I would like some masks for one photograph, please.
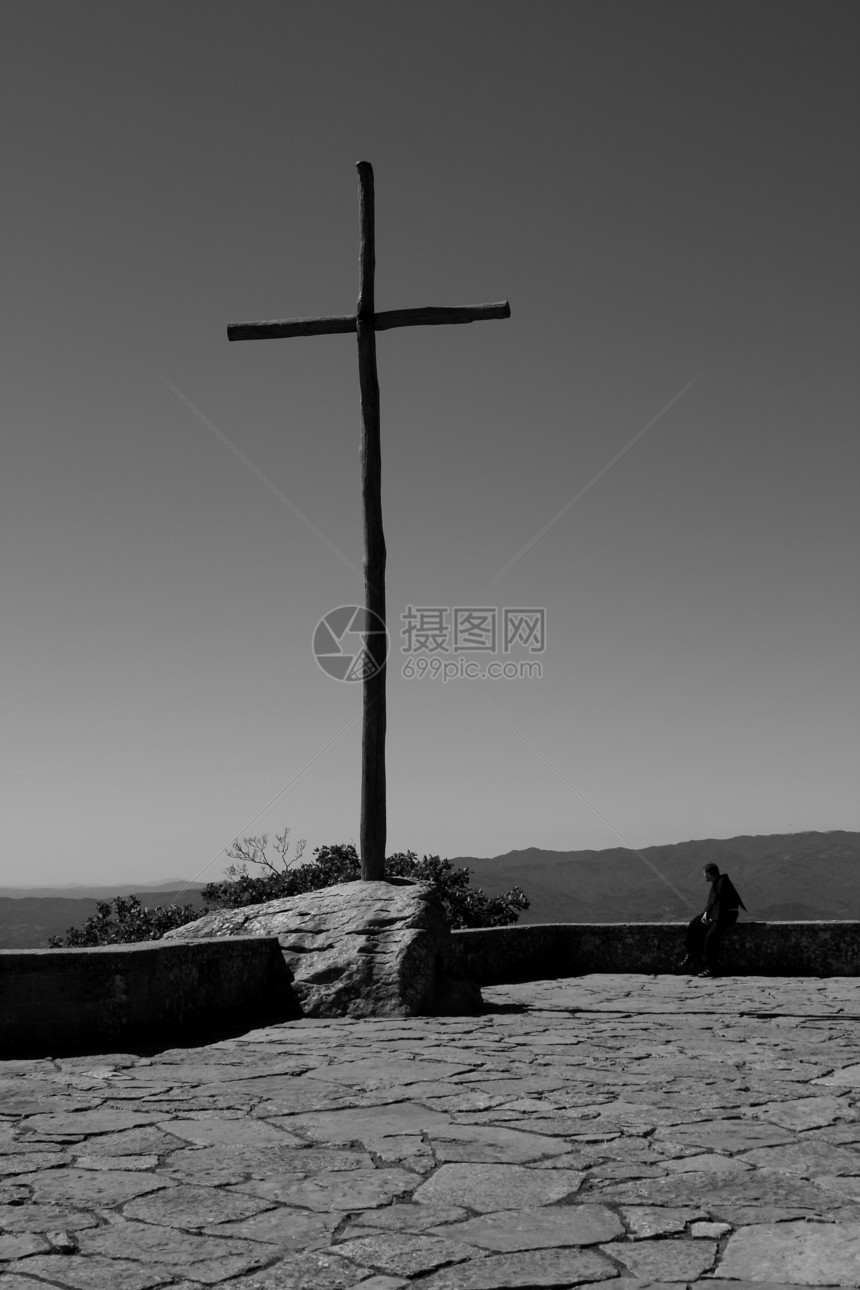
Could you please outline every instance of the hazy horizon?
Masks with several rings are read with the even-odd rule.
[[[513,849],[488,857],[480,857],[473,855],[462,855],[446,857],[453,861],[485,859],[505,859],[511,855],[535,850],[540,854],[589,854],[630,850],[619,845],[599,849],[547,848],[526,847]],[[185,885],[189,888],[204,886],[209,882],[217,881],[221,874],[205,878],[199,883],[184,876],[174,876],[141,880],[140,887],[155,888],[181,887]],[[692,838],[676,843],[662,844],[658,843],[644,844],[642,848],[634,848],[633,852],[669,846],[685,847],[710,842],[731,841],[747,835],[734,835],[729,838]],[[77,888],[91,888],[97,886],[111,887],[111,882],[101,883],[70,882],[62,884],[52,883],[40,884],[47,889],[73,890]],[[37,889],[34,884],[0,884],[0,892],[19,890],[31,891]],[[116,886],[130,886],[136,879],[125,877],[121,883],[117,881]],[[823,836],[833,833],[850,832],[845,830],[835,829],[817,831]],[[313,855],[306,851],[299,863],[312,862]],[[693,880],[698,873],[696,866],[691,866],[691,876]],[[794,836],[761,834],[755,837],[784,836]],[[251,872],[263,872],[255,870],[252,865]],[[270,855],[275,856],[270,846]]]
[[[313,659],[313,631],[328,610],[362,602],[357,347],[349,335],[228,345],[228,321],[353,312],[358,288],[357,160],[369,159],[376,174],[377,310],[511,300],[510,320],[386,331],[378,336],[389,619],[388,851],[486,857],[525,847],[579,851],[751,834],[860,829],[858,311],[858,5],[790,0],[549,4],[347,4],[13,0],[3,7],[3,470],[0,483],[1,886],[218,879],[233,838],[289,826],[309,847],[358,840],[361,686],[332,680]],[[540,663],[542,677],[491,680],[408,678],[401,616],[410,608],[495,614],[544,611],[545,649],[525,644],[427,657]]]

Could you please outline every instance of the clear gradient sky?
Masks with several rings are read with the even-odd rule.
[[[377,208],[377,309],[511,300],[511,320],[380,333],[384,513],[389,553],[389,850],[488,856],[527,846],[573,849],[812,829],[860,829],[860,702],[857,65],[860,6],[837,1],[616,2],[189,0],[7,0],[3,8],[2,792],[1,884],[218,878],[233,837],[288,825],[310,845],[359,840],[360,685],[335,683],[314,662],[311,634],[323,613],[362,600],[361,580],[273,489],[359,568],[361,563],[358,379],[354,336],[227,344],[227,321],[353,312],[358,284],[357,160],[374,164]],[[545,607],[548,622],[541,680],[404,679],[398,615],[407,606]],[[588,490],[581,491],[693,378],[699,378]],[[501,577],[494,577],[576,494],[583,494]],[[228,438],[271,489],[211,429]]]

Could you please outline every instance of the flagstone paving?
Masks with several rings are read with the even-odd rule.
[[[709,981],[677,976],[598,975],[486,989],[487,1011],[479,1017],[297,1021],[200,1048],[0,1063],[0,1290],[223,1287],[227,1290],[501,1290],[505,1287],[769,1290],[860,1286],[860,982],[852,979],[736,978]]]

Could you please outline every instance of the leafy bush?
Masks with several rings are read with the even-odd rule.
[[[48,944],[52,948],[69,948],[131,943],[160,939],[167,931],[198,919],[204,911],[189,904],[148,907],[144,907],[137,896],[118,897],[112,902],[98,901],[96,914],[91,916],[80,928],[68,928],[65,937],[51,937]]]
[[[118,897],[112,902],[98,902],[97,912],[79,928],[68,928],[65,937],[50,937],[50,948],[86,947],[158,940],[168,931],[200,918],[210,908],[239,908],[360,879],[360,861],[352,843],[318,847],[311,862],[298,865],[305,843],[299,841],[293,859],[287,860],[289,829],[275,836],[274,848],[278,858],[270,857],[268,835],[250,836],[233,843],[226,853],[233,863],[226,868],[227,879],[203,887],[204,908],[174,905],[145,907],[136,896]],[[503,926],[516,922],[520,912],[531,904],[521,888],[515,887],[496,897],[470,886],[470,870],[466,867],[455,869],[449,860],[408,852],[391,855],[386,859],[386,876],[408,878],[429,884],[440,901],[452,928]],[[263,871],[258,877],[251,869]]]
[[[264,876],[254,876],[248,870],[248,864],[262,864],[255,856],[265,855],[267,836],[244,839],[244,849],[237,844],[230,854],[242,853],[231,880],[208,884],[202,894],[207,904],[220,908],[235,908],[300,894],[360,878],[360,861],[352,843],[316,848],[313,860],[303,865],[279,870],[266,859]],[[520,911],[528,908],[530,903],[521,888],[515,887],[498,896],[487,896],[482,889],[470,887],[470,870],[466,867],[455,869],[449,860],[427,855],[420,859],[414,851],[390,855],[386,861],[386,876],[408,878],[429,884],[442,904],[452,928],[501,926],[516,922]]]

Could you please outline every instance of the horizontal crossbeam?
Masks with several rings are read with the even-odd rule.
[[[510,304],[506,302],[459,307],[428,307],[378,312],[373,315],[374,331],[408,326],[470,323],[474,321],[510,318]],[[357,329],[356,315],[232,323],[227,328],[228,340],[233,341],[345,333],[355,333]]]

